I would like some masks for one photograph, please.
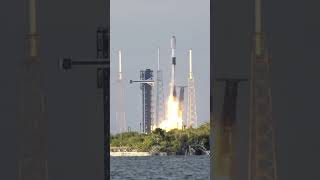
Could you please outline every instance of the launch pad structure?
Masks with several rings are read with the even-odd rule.
[[[154,81],[153,78],[153,72],[151,69],[147,69],[145,70],[141,70],[140,73],[140,80],[136,81],[132,80],[130,80],[130,83],[140,83],[140,87],[142,94],[142,123],[141,121],[142,127],[142,132],[145,133],[151,133],[153,124],[153,104],[152,102]]]

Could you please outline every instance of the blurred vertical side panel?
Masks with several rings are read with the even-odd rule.
[[[39,33],[41,34],[40,45],[40,54],[45,64],[45,82],[47,97],[48,137],[48,174],[50,180],[64,180],[75,179],[79,180],[98,179],[104,179],[104,125],[103,92],[101,88],[97,88],[97,66],[73,66],[67,71],[62,71],[58,65],[59,59],[63,57],[69,57],[75,60],[95,61],[98,56],[97,47],[97,29],[101,26],[109,30],[109,16],[110,2],[105,0],[96,0],[92,1],[80,0],[56,0],[54,1],[41,1],[39,4]]]

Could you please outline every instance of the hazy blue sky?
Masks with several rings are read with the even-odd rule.
[[[150,68],[156,71],[157,53],[157,47],[160,47],[161,59],[161,65],[163,72],[165,98],[168,91],[168,82],[170,75],[170,67],[171,63],[170,52],[170,37],[175,34],[177,41],[177,64],[176,69],[177,75],[176,79],[178,85],[187,85],[188,69],[188,49],[193,48],[193,60],[195,81],[197,102],[198,124],[209,121],[209,83],[210,31],[210,17],[209,0],[111,0],[111,64],[112,68],[111,73],[111,132],[116,128],[115,120],[116,104],[116,79],[118,64],[118,59],[117,50],[122,48],[123,54],[123,73],[125,80],[125,107],[127,124],[134,130],[139,130],[139,124],[142,118],[141,91],[138,84],[129,84],[129,79],[139,79],[139,71],[143,69]]]

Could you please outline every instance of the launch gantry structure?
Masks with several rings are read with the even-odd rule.
[[[151,69],[147,69],[145,70],[141,70],[140,73],[140,80],[130,80],[130,84],[133,83],[140,83],[140,88],[142,92],[142,132],[145,133],[150,133],[152,129],[153,125],[153,104],[152,102],[154,81],[153,78],[153,72]]]

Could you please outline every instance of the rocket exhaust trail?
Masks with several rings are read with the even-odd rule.
[[[175,73],[176,57],[175,53],[176,45],[176,40],[175,36],[172,36],[171,41],[171,46],[172,56],[171,54],[172,60],[172,67],[171,82],[171,89],[170,93],[175,99],[177,95],[176,92],[175,77]]]

